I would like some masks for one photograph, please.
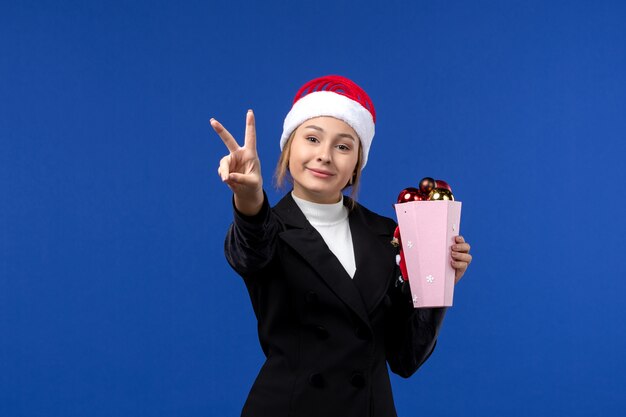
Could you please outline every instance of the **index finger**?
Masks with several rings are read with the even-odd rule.
[[[227,129],[226,129],[216,120],[212,118],[210,121],[210,123],[213,128],[220,137],[228,149],[231,153],[237,151],[240,147],[234,138]]]
[[[253,150],[256,150],[256,134],[255,119],[253,111],[250,109],[247,113],[246,122],[245,137],[244,142],[244,146]]]

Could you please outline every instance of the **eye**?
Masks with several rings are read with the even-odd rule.
[[[349,151],[351,148],[348,146],[344,144],[341,144],[337,145],[337,148],[342,151]]]
[[[310,142],[318,142],[318,139],[316,137],[312,136],[309,136],[304,139]]]

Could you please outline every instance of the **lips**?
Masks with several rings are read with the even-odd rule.
[[[313,175],[316,177],[321,178],[328,178],[334,175],[334,174],[328,171],[310,168],[307,168],[311,173]]]

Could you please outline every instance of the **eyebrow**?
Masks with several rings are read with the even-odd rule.
[[[357,141],[356,140],[351,134],[345,133],[340,133],[336,135],[336,137],[347,138],[349,138],[353,140],[353,141]],[[305,126],[305,128],[310,128],[321,132],[324,133],[324,131],[321,127],[313,125],[307,125],[309,126]]]

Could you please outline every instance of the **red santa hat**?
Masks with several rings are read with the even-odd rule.
[[[350,79],[336,75],[329,75],[311,80],[302,86],[296,95],[291,109],[285,119],[280,144],[282,150],[292,132],[306,120],[321,116],[331,116],[343,121],[353,128],[359,137],[363,154],[362,168],[366,165],[369,151],[375,132],[375,124],[376,116],[373,104],[366,92]]]

